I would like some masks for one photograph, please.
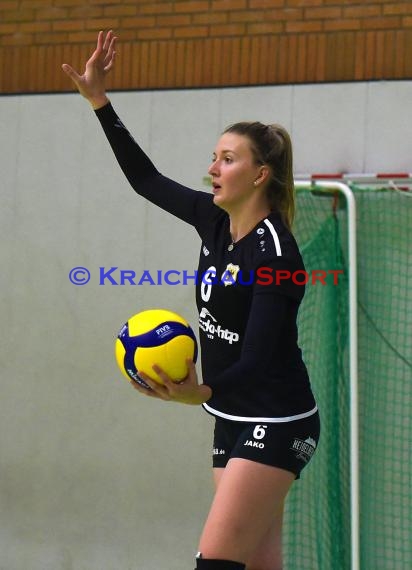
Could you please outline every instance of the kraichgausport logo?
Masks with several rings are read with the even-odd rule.
[[[100,286],[106,285],[113,286],[163,286],[192,285],[201,284],[205,286],[222,285],[226,287],[230,285],[249,286],[256,284],[261,286],[280,285],[285,281],[291,280],[294,284],[304,286],[308,284],[315,285],[320,284],[324,286],[329,284],[338,285],[338,275],[344,273],[341,269],[325,270],[313,270],[309,272],[302,270],[291,272],[287,270],[275,270],[270,267],[263,266],[254,271],[243,271],[238,265],[228,264],[220,277],[217,274],[216,268],[212,267],[202,274],[196,270],[144,270],[137,272],[131,269],[122,269],[116,266],[107,267],[101,266],[93,280]],[[76,266],[69,271],[69,279],[72,284],[81,286],[90,283],[92,277],[91,272],[88,268],[81,266]],[[264,247],[264,240],[261,241],[262,247]],[[333,276],[333,280],[331,284],[331,276]]]

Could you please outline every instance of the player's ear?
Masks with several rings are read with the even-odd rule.
[[[270,175],[270,169],[269,167],[265,165],[261,165],[259,168],[258,175],[255,179],[254,184],[255,187],[262,185],[263,183],[269,179]]]

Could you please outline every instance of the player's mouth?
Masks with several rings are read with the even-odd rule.
[[[213,181],[212,184],[213,193],[217,193],[221,188],[221,187],[217,182]]]

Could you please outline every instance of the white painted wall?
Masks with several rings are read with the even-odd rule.
[[[113,355],[114,337],[126,318],[138,311],[155,305],[182,312],[195,326],[196,320],[192,287],[98,285],[99,266],[136,270],[195,269],[199,242],[194,231],[138,198],[121,175],[96,118],[79,95],[6,96],[0,98],[0,182],[1,323],[2,394],[0,402],[0,567],[9,570],[159,570],[191,570],[202,523],[212,495],[210,468],[211,419],[199,409],[148,401],[132,390],[117,370]],[[148,92],[112,93],[112,101],[124,122],[164,174],[200,189],[218,135],[228,123],[248,119],[282,123],[291,133],[295,150],[295,172],[337,172],[412,171],[412,81]],[[86,286],[73,286],[67,277],[71,267],[84,265],[91,271],[91,280]]]

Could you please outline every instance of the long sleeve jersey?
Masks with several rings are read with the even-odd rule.
[[[297,322],[298,309],[304,294],[304,287],[298,277],[305,269],[297,244],[293,236],[283,223],[279,214],[274,212],[261,221],[245,236],[236,243],[231,242],[229,215],[213,203],[213,194],[192,189],[162,175],[126,129],[109,102],[96,113],[119,164],[130,184],[137,193],[168,212],[194,227],[201,239],[196,288],[196,301],[199,314],[199,336],[201,348],[203,382],[212,388],[212,396],[203,406],[210,414],[231,420],[249,422],[286,422],[310,416],[317,410],[308,375],[298,343]]]

